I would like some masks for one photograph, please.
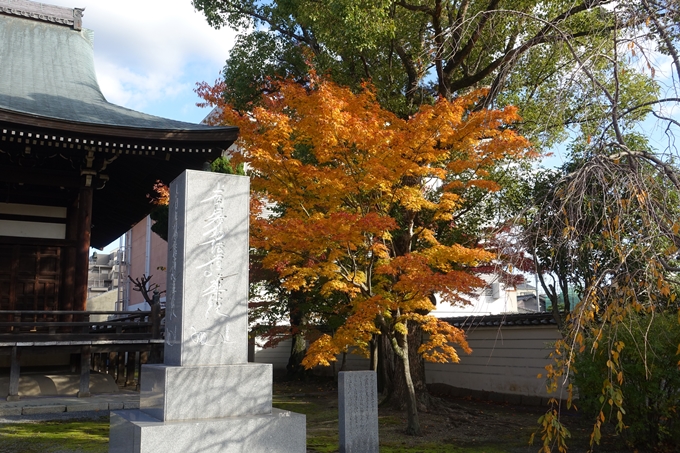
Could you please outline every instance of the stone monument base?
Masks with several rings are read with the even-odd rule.
[[[111,411],[109,453],[189,453],[193,452],[210,453],[289,453],[306,451],[306,416],[273,408],[271,414],[230,417],[215,419],[172,421],[162,422],[139,410]]]
[[[218,366],[194,366],[142,365],[142,372],[140,398],[140,410],[161,421],[200,419],[210,419],[250,415],[265,415],[271,413],[272,403],[273,368],[271,364],[244,363]]]

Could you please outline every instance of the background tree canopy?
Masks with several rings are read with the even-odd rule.
[[[479,101],[479,107],[514,105],[522,111],[523,123],[514,126],[537,145],[549,145],[562,138],[565,125],[585,123],[601,117],[606,112],[587,78],[578,70],[579,62],[587,62],[593,72],[604,76],[606,65],[590,59],[611,55],[611,32],[619,27],[629,28],[646,20],[633,3],[593,0],[578,2],[567,0],[536,1],[466,0],[374,0],[330,0],[326,2],[295,0],[260,2],[253,0],[193,0],[194,6],[204,13],[213,26],[228,26],[242,30],[225,66],[225,95],[228,102],[245,110],[260,94],[272,90],[271,79],[281,77],[302,80],[311,62],[320,74],[329,74],[335,82],[357,89],[367,80],[376,87],[378,99],[384,107],[402,116],[412,114],[422,102],[430,102],[438,96],[449,99],[480,87],[490,87],[487,95]],[[646,96],[650,86],[632,70],[629,77],[619,81],[633,104],[638,95]]]

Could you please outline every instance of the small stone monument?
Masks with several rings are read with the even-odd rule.
[[[245,177],[187,170],[170,184],[168,256],[168,275],[166,299],[165,356],[163,365],[143,365],[141,378],[140,409],[111,412],[109,453],[192,453],[271,453],[302,453],[306,451],[306,416],[272,408],[272,365],[247,363],[248,234],[249,179]]]
[[[338,385],[339,399],[339,423],[340,453],[379,453],[378,405],[377,390],[377,374],[373,371],[352,371],[348,372],[340,372]]]

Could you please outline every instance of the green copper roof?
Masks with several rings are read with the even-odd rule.
[[[93,32],[85,29],[78,30],[66,25],[12,15],[0,9],[0,110],[10,111],[79,123],[142,129],[199,131],[221,129],[208,126],[172,120],[141,113],[107,102],[100,90],[96,77],[93,54]]]

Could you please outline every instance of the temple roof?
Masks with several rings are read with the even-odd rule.
[[[26,0],[0,0],[0,186],[4,202],[69,207],[85,177],[94,189],[91,246],[104,247],[149,213],[151,206],[147,197],[157,179],[169,183],[187,169],[199,169],[217,157],[237,139],[237,127],[216,127],[172,120],[138,112],[107,102],[99,87],[94,67],[93,32],[81,27],[82,10],[52,6]]]
[[[24,1],[0,0],[0,102],[0,110],[83,124],[163,131],[215,131],[219,129],[232,131],[236,128],[218,128],[168,119],[146,114],[122,107],[108,102],[100,91],[95,72],[93,47],[94,33],[86,29],[79,30],[58,21],[68,22],[62,18],[69,15],[63,11],[72,11],[72,17],[78,10],[70,10],[66,8],[50,7],[59,11],[60,15],[51,16],[46,14],[21,14],[20,5],[49,6],[33,2]]]
[[[473,315],[445,318],[441,318],[441,320],[461,329],[466,329],[476,327],[522,326],[535,326],[556,325],[557,323],[553,314],[549,312],[532,312],[528,313],[513,313],[494,315]]]

